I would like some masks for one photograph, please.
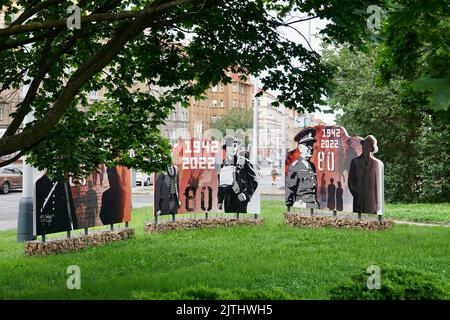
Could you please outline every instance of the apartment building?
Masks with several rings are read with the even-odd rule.
[[[231,83],[227,84],[220,83],[216,86],[212,86],[205,94],[207,98],[203,100],[198,100],[192,97],[190,100],[189,111],[189,130],[192,137],[200,137],[202,133],[211,128],[211,124],[221,118],[226,114],[230,114],[234,111],[241,109],[248,110],[252,108],[253,89],[253,85],[249,77],[244,81],[236,74],[229,73],[228,76],[232,79]]]

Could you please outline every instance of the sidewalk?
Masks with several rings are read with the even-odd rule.
[[[284,182],[279,177],[276,182],[276,185],[272,185],[272,181],[270,176],[260,176],[259,186],[261,195],[273,195],[284,196]],[[152,185],[150,186],[137,186],[132,189],[132,195],[153,195],[154,186]]]
[[[132,188],[132,194],[135,195],[152,195],[153,193],[154,188],[152,184],[151,186],[147,186],[141,187],[143,186],[137,186]]]
[[[450,224],[445,224],[431,223],[427,223],[408,221],[394,220],[395,225],[396,224],[411,225],[417,226],[434,227],[450,227]]]
[[[284,187],[285,186],[271,185],[261,185],[260,188],[260,194],[263,195],[276,195],[282,197],[284,197],[285,192]]]

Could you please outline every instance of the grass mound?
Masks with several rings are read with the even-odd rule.
[[[350,279],[330,291],[331,299],[340,300],[425,300],[450,299],[450,286],[438,278],[433,274],[424,272],[417,270],[411,270],[401,267],[389,265],[380,266],[381,285],[380,289],[369,289],[367,284],[368,278],[372,275],[364,270]]]

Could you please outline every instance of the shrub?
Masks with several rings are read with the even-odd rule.
[[[135,299],[156,300],[231,300],[277,300],[290,299],[290,296],[283,291],[274,289],[266,290],[251,290],[238,288],[230,290],[215,288],[209,288],[200,286],[198,287],[194,287],[172,292],[138,292],[133,295]]]

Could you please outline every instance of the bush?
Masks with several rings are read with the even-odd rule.
[[[380,267],[381,273],[381,288],[369,290],[367,286],[367,280],[370,275],[365,270],[330,291],[331,299],[340,300],[427,300],[450,299],[450,294],[449,285],[437,278],[434,274],[426,273],[416,270],[409,270],[401,267],[385,265]]]

